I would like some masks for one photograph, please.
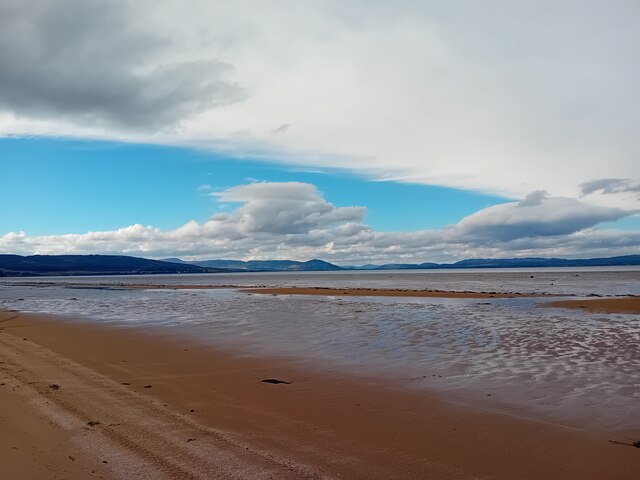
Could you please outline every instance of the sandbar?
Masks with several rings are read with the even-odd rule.
[[[605,313],[617,313],[640,314],[640,297],[634,296],[628,297],[600,298],[593,299],[573,300],[564,300],[544,303],[540,305],[544,307],[560,308],[583,309],[587,311]]]
[[[554,296],[547,294],[528,293],[490,292],[456,291],[432,290],[385,289],[363,288],[346,288],[342,289],[338,288],[316,287],[278,287],[274,288],[244,288],[239,290],[246,293],[259,294],[284,295],[311,295],[334,296],[370,296],[393,297],[419,297],[442,298],[468,298],[472,299],[489,298],[510,298]]]

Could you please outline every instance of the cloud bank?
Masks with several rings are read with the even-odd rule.
[[[192,221],[174,230],[161,230],[150,226],[134,225],[111,231],[33,237],[23,232],[13,232],[0,237],[0,251],[25,254],[111,253],[160,258],[176,256],[186,259],[233,258],[238,259],[299,259],[321,258],[343,264],[379,262],[406,262],[449,261],[474,257],[546,256],[607,256],[636,253],[640,247],[640,232],[623,232],[594,229],[597,224],[618,219],[635,212],[616,208],[594,206],[572,199],[547,196],[544,192],[535,192],[520,202],[510,202],[481,210],[444,229],[407,232],[383,232],[373,230],[363,222],[366,209],[358,206],[338,207],[325,200],[313,185],[296,182],[264,182],[236,186],[214,194],[219,200],[236,206],[229,213],[217,213],[204,223]]]
[[[638,208],[640,201],[633,191],[607,195],[607,189],[589,187],[589,182],[612,178],[640,182],[637,141],[640,28],[636,28],[640,5],[637,1],[458,1],[352,1],[190,1],[4,0],[0,5],[0,135],[59,135],[188,145],[241,155],[256,155],[295,164],[349,168],[367,175],[490,192],[521,199],[531,191],[546,190],[553,197],[579,198],[587,184],[584,202],[623,209]]]

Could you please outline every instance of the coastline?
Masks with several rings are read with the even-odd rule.
[[[59,471],[63,478],[87,478],[98,474],[106,478],[123,478],[135,471],[138,478],[191,478],[206,478],[213,468],[224,478],[259,478],[270,474],[278,478],[621,478],[634,478],[640,466],[640,451],[629,446],[612,444],[608,440],[627,442],[635,439],[599,432],[588,432],[450,404],[439,396],[391,389],[381,380],[372,383],[347,376],[298,368],[281,359],[242,357],[163,335],[159,330],[106,326],[42,315],[0,311],[0,377],[1,423],[8,426],[1,435],[2,461],[13,472]],[[39,449],[38,461],[27,469],[34,448]],[[287,384],[263,383],[269,378],[291,382]]]

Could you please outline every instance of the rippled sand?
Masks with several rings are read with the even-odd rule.
[[[560,272],[429,273],[341,274],[266,274],[73,279],[38,279],[47,286],[18,286],[0,282],[0,307],[81,316],[94,321],[160,327],[210,345],[221,346],[250,355],[277,355],[366,377],[384,375],[388,382],[401,388],[424,389],[446,393],[459,402],[579,427],[621,429],[640,428],[640,315],[602,313],[537,307],[548,298],[415,298],[253,295],[232,289],[197,289],[189,290],[64,288],[69,283],[97,286],[150,283],[166,285],[194,284],[207,285],[332,286],[363,288],[429,288],[484,291],[518,291],[541,294],[602,295],[638,294],[640,271],[607,272],[583,270]]]
[[[172,329],[124,328],[50,316],[0,311],[0,461],[3,478],[20,479],[57,478],[170,479],[184,478],[309,479],[349,478],[354,480],[435,478],[444,480],[460,478],[590,480],[636,478],[640,460],[633,445],[637,431],[588,431],[491,412],[481,408],[461,408],[440,395],[398,389],[382,371],[371,381],[364,382],[351,375],[322,372],[285,359],[269,357],[247,358],[194,342],[194,336],[175,336]]]

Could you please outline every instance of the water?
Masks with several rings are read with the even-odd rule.
[[[394,386],[440,391],[460,402],[583,428],[631,429],[640,427],[640,315],[602,314],[574,310],[538,308],[545,298],[473,299],[291,296],[250,295],[233,289],[197,290],[112,289],[107,287],[121,284],[188,285],[239,285],[360,287],[524,292],[582,296],[640,294],[640,271],[626,268],[610,269],[573,269],[493,270],[246,274],[8,279],[0,280],[0,308],[63,314],[120,325],[153,326],[192,337],[197,341],[254,355],[276,355],[323,368],[383,378]]]
[[[196,285],[281,286],[315,286],[345,288],[353,287],[370,288],[433,289],[457,291],[498,291],[579,295],[597,294],[602,295],[640,295],[640,269],[636,267],[579,267],[574,268],[499,269],[438,270],[424,271],[399,270],[393,271],[359,271],[272,273],[153,275],[62,277],[38,277],[27,280],[0,278],[0,283],[34,282],[43,283],[108,285],[155,284],[171,285],[182,284]]]

